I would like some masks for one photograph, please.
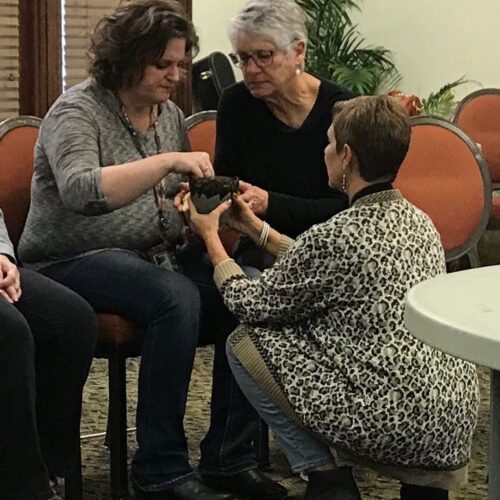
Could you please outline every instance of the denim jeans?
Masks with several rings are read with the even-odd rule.
[[[189,463],[187,443],[183,423],[188,390],[198,338],[200,307],[198,291],[192,282],[182,274],[156,266],[133,252],[122,250],[107,250],[75,260],[46,267],[43,272],[77,292],[89,302],[96,312],[117,314],[133,321],[143,328],[144,336],[138,386],[138,397],[136,423],[138,448],[132,460],[132,478],[144,491],[160,491],[188,477],[193,472]]]
[[[203,245],[193,244],[179,258],[183,271],[196,285],[200,293],[201,301],[200,344],[214,344],[215,353],[214,357],[210,429],[200,445],[201,455],[199,466],[200,472],[219,475],[232,474],[257,467],[253,440],[257,434],[260,418],[235,381],[228,363],[225,346],[227,338],[236,327],[238,322],[225,306],[221,296],[213,281],[213,268]],[[248,269],[248,274],[254,274]]]
[[[22,294],[19,301],[13,305],[0,296],[0,500],[40,500],[48,498],[48,475],[69,476],[77,464],[80,434],[80,421],[83,386],[87,377],[94,351],[97,331],[95,316],[89,305],[76,294],[51,280],[29,270],[20,269]]]
[[[226,343],[227,355],[232,371],[242,390],[260,415],[270,427],[278,440],[281,448],[286,455],[292,469],[295,473],[306,472],[320,465],[333,462],[333,457],[327,445],[298,425],[277,406],[261,389],[245,368],[236,357],[229,342]]]

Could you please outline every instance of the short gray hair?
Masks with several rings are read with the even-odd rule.
[[[281,47],[293,41],[303,40],[307,40],[306,16],[303,10],[296,4],[294,0],[250,0],[236,15],[230,22],[228,28],[228,33],[231,43],[234,44],[240,34],[247,33],[266,37],[273,41],[277,46]],[[289,53],[292,49],[291,47],[286,49]]]

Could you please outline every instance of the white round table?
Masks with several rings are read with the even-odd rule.
[[[427,344],[454,356],[491,368],[490,452],[489,457],[489,500],[500,500],[500,266],[491,266],[442,275],[418,284],[409,291],[406,298],[405,317],[406,326],[413,335]]]

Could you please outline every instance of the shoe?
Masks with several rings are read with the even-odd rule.
[[[159,492],[147,492],[139,488],[135,482],[133,482],[133,487],[135,495],[138,500],[232,500],[235,498],[231,495],[226,493],[219,493],[212,490],[197,478],[194,477],[167,489]]]
[[[324,471],[310,472],[308,475],[308,483],[305,496],[305,500],[361,500],[361,496],[356,484],[350,467],[342,467],[342,468]]]
[[[442,489],[413,485],[402,483],[400,493],[400,499],[403,500],[449,500],[448,491]]]
[[[224,475],[202,474],[203,481],[209,486],[215,489],[229,492],[250,500],[277,500],[282,499],[288,496],[288,490],[278,483],[272,480],[256,468],[229,475]]]

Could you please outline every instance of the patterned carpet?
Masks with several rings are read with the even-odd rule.
[[[198,349],[190,390],[187,414],[185,423],[188,436],[191,455],[191,462],[195,465],[199,457],[198,444],[207,430],[209,417],[210,376],[212,359],[212,351],[210,347]],[[469,472],[469,482],[467,486],[451,495],[452,500],[481,500],[487,498],[486,479],[486,468],[488,448],[489,376],[488,370],[480,368],[479,373],[481,382],[482,398],[479,422],[477,426]],[[84,410],[81,433],[85,435],[103,431],[106,426],[107,398],[107,367],[105,361],[95,360],[84,394]],[[99,500],[109,498],[108,473],[108,454],[101,437],[82,440],[83,457],[84,495],[85,500]],[[398,499],[399,486],[396,482],[363,469],[355,471],[358,482],[361,488],[364,500]],[[271,459],[272,465],[271,476],[289,489],[291,499],[301,499],[306,486],[301,479],[291,474],[285,458],[271,436]],[[134,418],[138,364],[137,360],[129,360],[127,372],[128,382],[129,426],[134,425]],[[134,435],[129,435],[129,454],[134,450]]]

